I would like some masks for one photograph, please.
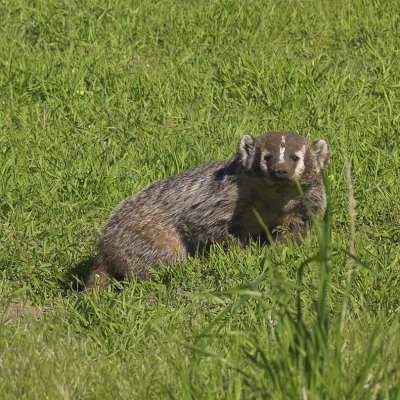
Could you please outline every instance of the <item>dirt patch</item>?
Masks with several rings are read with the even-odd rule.
[[[24,318],[28,318],[38,320],[42,319],[47,311],[46,307],[37,306],[33,306],[27,303],[21,302],[16,303],[12,303],[4,305],[0,305],[0,321],[15,320]]]

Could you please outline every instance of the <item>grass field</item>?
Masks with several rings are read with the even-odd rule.
[[[0,1],[0,397],[6,399],[261,399],[400,399],[400,159],[400,3],[396,1],[249,1],[56,1]],[[260,134],[267,130],[292,130],[314,139],[326,138],[330,148],[330,164],[326,175],[331,207],[324,221],[302,245],[239,248],[233,242],[227,252],[214,246],[209,257],[186,260],[173,268],[161,268],[150,281],[125,284],[122,290],[82,295],[75,290],[94,254],[98,230],[118,202],[154,181],[202,163],[232,157],[241,134]]]

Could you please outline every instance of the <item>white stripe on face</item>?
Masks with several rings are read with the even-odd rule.
[[[284,159],[285,147],[286,139],[284,135],[282,135],[280,147],[280,154],[278,163],[284,163]]]
[[[300,150],[294,153],[299,159],[295,168],[294,174],[294,178],[295,177],[299,178],[303,172],[305,168],[304,160],[305,152],[305,147],[304,144]]]

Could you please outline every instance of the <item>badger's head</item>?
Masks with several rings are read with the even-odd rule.
[[[296,134],[285,132],[269,132],[256,138],[250,135],[244,135],[240,141],[237,154],[237,159],[240,165],[248,172],[277,183],[289,183],[297,180],[301,183],[306,183],[312,180],[320,178],[322,172],[326,166],[328,161],[328,148],[325,140],[319,140],[311,142],[303,137]]]

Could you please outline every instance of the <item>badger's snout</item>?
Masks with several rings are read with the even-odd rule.
[[[271,176],[273,179],[282,180],[286,180],[290,179],[289,172],[289,167],[287,163],[280,163],[274,165],[270,167],[269,171]]]

